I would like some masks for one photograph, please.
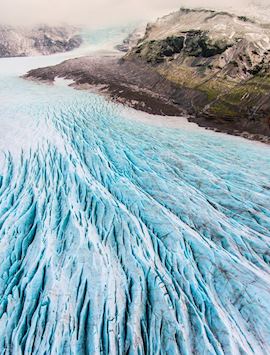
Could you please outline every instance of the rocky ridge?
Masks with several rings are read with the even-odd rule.
[[[182,88],[195,90],[198,94],[196,102],[190,100],[190,113],[195,114],[202,123],[204,119],[231,121],[235,128],[244,129],[253,133],[270,134],[270,25],[258,23],[244,16],[238,16],[225,12],[218,12],[207,10],[198,10],[182,9],[177,12],[168,15],[147,26],[145,36],[129,52],[125,57],[126,61],[140,61],[146,63],[166,79]],[[180,100],[177,104],[182,105]]]
[[[65,52],[81,46],[82,40],[79,34],[78,29],[71,26],[52,27],[44,25],[31,28],[23,27],[15,27],[4,25],[0,25],[0,57],[14,57],[23,56],[44,55],[53,54],[59,52]]]

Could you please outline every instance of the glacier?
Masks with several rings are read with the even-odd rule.
[[[17,76],[33,65],[46,65],[62,59],[61,55],[49,57],[1,60],[0,73],[0,354],[7,354],[270,354],[270,146],[201,129],[182,118],[161,118],[135,112],[96,94],[72,89],[63,85],[50,86],[26,81]]]

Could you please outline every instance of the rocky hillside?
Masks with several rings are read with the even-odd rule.
[[[165,78],[180,87],[197,91],[196,101],[190,100],[190,112],[195,114],[202,119],[206,119],[230,121],[241,129],[245,129],[254,133],[270,135],[270,25],[256,22],[246,17],[233,15],[229,13],[204,10],[197,10],[181,9],[181,10],[159,19],[154,23],[148,25],[144,37],[128,53],[125,57],[125,61],[140,61],[147,64]],[[181,105],[181,99],[177,104]]]
[[[270,142],[270,24],[261,23],[243,16],[239,16],[224,12],[205,10],[196,10],[182,9],[148,25],[142,36],[140,31],[135,32],[118,48],[127,52],[119,61],[119,56],[113,59],[87,58],[72,59],[56,66],[33,70],[26,74],[26,78],[52,81],[57,77],[66,77],[74,80],[74,84],[83,88],[89,85],[102,85],[116,99],[138,109],[157,114],[173,114],[178,115],[184,112],[188,114],[190,120],[198,123],[199,125],[265,142]]]
[[[0,57],[28,56],[37,55],[44,55],[68,51],[80,46],[82,41],[77,29],[70,27],[60,27],[38,26],[32,28],[4,26],[0,26]]]

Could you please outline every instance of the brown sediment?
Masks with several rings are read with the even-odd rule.
[[[200,126],[221,132],[243,137],[249,139],[270,143],[270,138],[267,129],[253,124],[247,125],[247,121],[240,117],[237,119],[230,117],[222,117],[222,112],[215,116],[205,115],[203,111],[208,99],[206,93],[202,91],[180,86],[166,79],[150,66],[139,61],[125,61],[116,57],[85,57],[72,59],[55,66],[31,70],[24,77],[28,79],[52,83],[56,77],[74,80],[73,87],[79,89],[87,89],[95,87],[102,93],[110,96],[112,100],[122,103],[131,107],[154,115],[175,116],[187,116],[189,121],[197,123]]]

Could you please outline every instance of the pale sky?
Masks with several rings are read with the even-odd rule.
[[[269,12],[270,6],[270,0],[170,0],[0,0],[0,23],[20,24],[47,23],[53,24],[60,23],[68,23],[76,25],[83,24],[95,27],[127,23],[131,21],[144,20],[150,20],[168,13],[181,7],[199,7],[214,8],[228,10],[234,9],[239,13],[247,14],[248,12],[254,15],[254,3],[259,6],[259,12],[269,18],[270,11],[266,16],[266,10],[261,8],[262,5],[267,6]]]

